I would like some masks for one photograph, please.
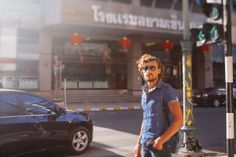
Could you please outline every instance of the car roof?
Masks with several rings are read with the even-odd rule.
[[[45,97],[38,95],[34,93],[29,92],[21,90],[13,89],[9,89],[2,88],[0,89],[0,93],[2,93],[6,92],[7,94],[7,92],[14,93],[23,93],[34,96],[39,97],[42,99],[47,100],[45,101],[53,102],[53,101]]]
[[[1,87],[0,92],[17,92],[28,93],[26,91],[14,89],[8,89],[2,88]]]
[[[219,87],[209,87],[211,88],[206,88],[198,90],[198,92],[212,92],[221,91],[225,91],[225,88]]]
[[[223,87],[207,87],[209,88],[204,88],[201,90],[205,90],[218,89],[226,89]]]

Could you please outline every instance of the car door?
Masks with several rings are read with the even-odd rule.
[[[60,114],[57,113],[56,106],[52,103],[42,98],[35,95],[27,94],[23,94],[19,95],[19,97],[20,101],[21,100],[25,107],[28,113],[28,120],[31,124],[35,131],[34,142],[34,148],[32,149],[38,149],[54,147],[61,144],[59,140],[59,139],[63,139],[63,138],[66,134],[64,127],[64,122],[60,120]]]
[[[26,113],[24,109],[19,103],[14,92],[0,92],[0,141],[1,153],[5,153],[10,155],[13,154],[18,154],[26,151],[28,148],[27,142],[30,136],[30,127],[28,124]]]

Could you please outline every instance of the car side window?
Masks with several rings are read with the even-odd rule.
[[[19,96],[29,114],[33,115],[46,114],[54,114],[55,112],[55,106],[49,102],[45,100],[35,96],[23,94]]]
[[[217,92],[219,95],[225,95],[226,94],[226,90],[224,89],[218,89]]]
[[[11,116],[24,115],[25,113],[20,110],[19,106],[17,104],[17,100],[14,94],[6,93],[0,93],[0,117],[7,116]]]

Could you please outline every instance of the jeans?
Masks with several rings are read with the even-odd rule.
[[[171,153],[167,150],[163,148],[163,150],[158,150],[154,148],[153,147],[152,145],[148,145],[148,146],[144,144],[143,146],[142,144],[142,149],[141,153],[142,155],[140,156],[145,157],[171,157]]]

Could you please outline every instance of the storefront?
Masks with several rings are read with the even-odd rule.
[[[53,89],[63,87],[63,81],[65,77],[71,84],[70,88],[77,89],[82,89],[86,88],[91,89],[95,88],[112,89],[120,89],[139,90],[141,85],[142,79],[137,70],[136,65],[136,61],[141,54],[147,52],[156,55],[165,65],[165,80],[177,88],[181,88],[181,50],[179,42],[182,38],[181,32],[183,28],[180,11],[175,13],[176,16],[173,18],[168,10],[159,10],[116,3],[106,3],[98,1],[91,1],[84,3],[79,3],[75,0],[69,1],[57,1],[48,2],[48,11],[46,7],[45,25],[43,30],[47,37],[44,36],[41,40],[48,39],[52,45],[45,44],[40,46],[45,49],[52,48],[51,60],[53,69],[51,71],[41,68],[43,74],[51,72],[51,78],[52,82],[51,86]],[[192,15],[191,27],[195,27],[200,24],[204,17],[197,15]],[[125,49],[118,43],[125,35],[132,43]],[[83,40],[74,45],[70,39],[76,32]],[[167,50],[162,46],[167,40],[171,41],[172,46]],[[57,18],[52,18],[54,12],[61,16]],[[44,82],[42,76],[40,81]],[[41,63],[45,61],[40,59]],[[52,5],[55,7],[52,9]],[[59,8],[54,6],[60,6]]]
[[[1,78],[11,76],[13,80],[17,80],[12,86],[18,88],[28,88],[26,85],[30,83],[34,89],[47,90],[62,89],[64,85],[63,82],[66,77],[67,83],[67,88],[72,89],[127,89],[133,91],[139,90],[142,83],[142,79],[136,67],[136,62],[142,53],[151,53],[157,56],[165,65],[165,75],[164,80],[172,85],[176,88],[181,88],[182,83],[181,52],[180,42],[182,38],[183,25],[181,12],[167,9],[158,9],[113,2],[109,3],[95,0],[88,1],[84,0],[80,1],[74,0],[49,0],[41,4],[30,1],[24,1],[20,4],[15,4],[19,9],[15,11],[18,15],[16,19],[4,19],[2,15],[0,16],[1,20],[7,20],[7,24],[1,27],[1,33],[6,32],[3,28],[14,25],[16,31],[14,36],[17,40],[9,46],[18,49],[13,51],[16,55],[11,56],[9,61],[5,59],[9,69],[4,73],[1,73]],[[205,18],[202,14],[190,14],[190,27],[196,27],[202,24]],[[120,45],[120,41],[123,37],[127,37],[131,42],[128,46]],[[75,33],[80,36],[77,42],[71,40]],[[167,40],[171,42],[167,50],[165,43]],[[13,4],[5,2],[2,6],[6,5],[10,7]],[[28,4],[28,9],[23,9],[24,3]],[[2,55],[3,49],[1,49],[1,59],[7,58]],[[9,7],[8,14],[13,14]],[[197,62],[204,62],[201,60],[196,60],[192,63]],[[15,65],[9,66],[13,61]],[[33,21],[26,21],[29,19]]]

